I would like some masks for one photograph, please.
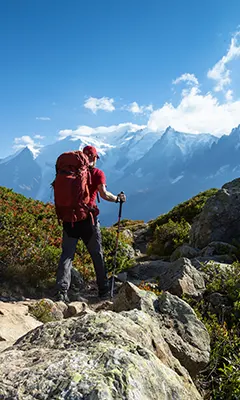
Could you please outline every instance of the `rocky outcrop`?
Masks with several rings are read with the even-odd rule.
[[[226,242],[232,244],[233,239],[240,240],[240,179],[238,178],[226,184],[214,195],[208,199],[202,211],[195,220],[190,231],[190,245],[196,248],[202,249],[212,242]]]
[[[17,339],[25,334],[31,330],[43,324],[38,321],[29,314],[29,310],[27,306],[23,304],[14,303],[10,303],[0,302],[0,351],[12,345]]]
[[[168,268],[169,264],[169,262],[167,262],[159,260],[146,260],[148,261],[143,261],[139,262],[132,268],[127,271],[127,279],[132,282],[136,284],[138,284],[142,282],[143,281],[155,280],[156,281],[161,274]]]
[[[183,245],[174,250],[170,258],[170,261],[173,262],[177,260],[182,257],[190,259],[197,257],[199,254],[199,250],[192,247],[187,244],[183,244]]]
[[[159,290],[169,291],[171,293],[180,296],[186,294],[197,297],[204,291],[205,287],[204,279],[202,273],[197,270],[192,264],[190,260],[186,258],[181,258],[172,263],[159,260],[141,262],[128,271],[128,281],[138,284],[142,282],[158,282]]]
[[[190,295],[196,297],[200,295],[205,289],[205,284],[204,279],[202,273],[197,270],[192,264],[190,260],[186,258],[181,258],[176,261],[170,264],[163,274],[159,277],[159,289],[161,290],[168,291],[173,294],[178,296],[182,296],[184,294]]]
[[[210,339],[206,329],[193,310],[181,297],[185,294],[197,298],[203,298],[206,309],[220,317],[231,311],[231,305],[227,296],[217,292],[209,294],[205,289],[205,281],[210,282],[217,271],[228,272],[232,262],[238,254],[238,247],[232,246],[232,240],[240,238],[240,201],[240,178],[225,185],[217,194],[210,198],[192,226],[190,244],[185,244],[175,250],[168,261],[147,258],[146,251],[147,245],[152,233],[147,223],[133,233],[125,229],[124,234],[135,241],[134,249],[130,246],[126,247],[129,259],[139,253],[138,263],[132,268],[115,276],[116,292],[113,303],[109,301],[99,302],[94,293],[89,294],[82,277],[77,271],[73,271],[70,300],[78,300],[68,305],[45,299],[39,304],[35,303],[36,311],[44,304],[53,319],[58,321],[42,324],[29,315],[27,302],[0,305],[0,346],[5,349],[0,355],[0,399],[33,399],[144,400],[200,400],[201,397],[192,381],[208,364],[210,355]],[[158,295],[148,291],[144,291],[135,286],[143,282],[148,283],[148,287],[158,289]]]
[[[173,354],[188,371],[193,378],[208,364],[210,353],[210,340],[208,332],[203,323],[199,320],[191,307],[185,302],[177,297],[167,293],[166,293],[159,298],[159,311],[162,321],[161,331]]]
[[[203,323],[199,321],[195,313],[189,305],[178,297],[166,292],[158,297],[153,293],[140,290],[130,283],[125,283],[121,288],[118,295],[114,301],[113,308],[117,312],[125,310],[138,309],[142,310],[148,313],[157,324],[165,340],[168,344],[173,354],[188,371],[192,376],[196,376],[199,371],[205,367],[209,360],[210,348],[210,342],[209,335]]]
[[[77,317],[50,323],[40,326],[23,337],[11,348],[0,354],[0,398],[5,399],[23,398],[27,400],[56,398],[67,399],[110,400],[116,399],[137,400],[163,400],[167,399],[184,400],[200,400],[201,396],[196,389],[187,371],[173,354],[165,338],[164,321],[155,319],[147,313],[136,308],[118,313],[110,311],[102,311],[98,313],[91,311],[84,311]],[[163,315],[167,314],[165,300],[161,307]]]
[[[147,246],[148,242],[151,237],[152,234],[148,224],[143,224],[143,226],[142,226],[133,233],[134,245],[135,251],[138,251],[143,254],[146,254],[147,250]]]

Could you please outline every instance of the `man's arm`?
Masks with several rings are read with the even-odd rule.
[[[122,199],[120,200],[124,202],[126,201],[126,196],[123,194],[121,194],[117,195],[117,196],[106,190],[106,185],[104,184],[99,184],[98,186],[98,190],[102,199],[106,200],[110,202],[117,202],[118,199]]]

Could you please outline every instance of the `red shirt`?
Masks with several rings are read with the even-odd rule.
[[[98,185],[103,184],[105,185],[106,183],[106,178],[104,172],[97,168],[93,168],[92,170],[91,168],[91,185],[89,185],[90,196],[90,200],[89,205],[92,206],[96,206],[96,199],[98,191]]]

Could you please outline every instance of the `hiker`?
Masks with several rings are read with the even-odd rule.
[[[87,205],[94,211],[87,215],[87,219],[78,220],[75,222],[63,222],[62,254],[60,258],[57,272],[56,283],[57,293],[55,297],[58,300],[69,302],[68,294],[67,294],[71,281],[71,273],[72,263],[75,253],[78,239],[82,239],[87,248],[92,259],[96,275],[96,280],[98,288],[98,295],[101,299],[109,297],[110,291],[107,273],[104,263],[100,225],[98,218],[99,210],[96,204],[96,199],[99,192],[102,199],[111,202],[126,202],[126,196],[122,193],[115,195],[106,190],[106,180],[104,172],[94,166],[99,158],[96,148],[92,146],[84,147],[83,152],[87,157],[89,164],[90,176],[89,193],[90,201]]]

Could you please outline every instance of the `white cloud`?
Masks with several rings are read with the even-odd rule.
[[[135,132],[141,129],[147,128],[146,127],[146,125],[139,125],[135,124],[128,122],[130,123],[122,123],[118,125],[104,126],[95,127],[95,128],[88,126],[80,126],[75,130],[68,129],[59,131],[59,136],[60,140],[65,138],[69,136],[76,138],[79,138],[83,136],[87,136],[96,135],[96,134],[104,136],[105,135],[117,134],[118,135],[127,131],[131,132]]]
[[[181,76],[171,82],[175,85],[181,82],[185,82],[189,85],[193,85],[191,84],[198,86],[199,83],[198,80],[194,74],[186,73],[185,73],[181,75]]]
[[[38,134],[34,135],[35,140],[36,139],[42,140],[46,137],[44,136],[42,136]]]
[[[176,105],[171,102],[167,102],[160,108],[153,111],[153,105],[140,105],[136,102],[125,105],[121,108],[137,115],[147,114],[147,111],[151,113],[148,121],[147,128],[152,131],[163,131],[170,125],[177,130],[190,133],[210,133],[220,136],[223,134],[229,134],[234,127],[240,124],[240,99],[233,100],[233,90],[226,86],[231,83],[230,75],[230,71],[227,67],[230,62],[240,57],[240,43],[238,43],[240,36],[240,30],[233,35],[229,48],[226,53],[216,65],[208,71],[207,77],[216,81],[215,91],[224,90],[225,100],[219,101],[216,93],[212,92],[205,93],[200,90],[198,78],[194,74],[186,73],[183,74],[172,81],[174,87],[181,82],[185,84],[181,92],[180,102]],[[117,125],[92,127],[83,125],[74,130],[70,129],[60,131],[59,136],[60,140],[70,135],[72,138],[87,137],[93,135],[99,135],[103,137],[109,135],[117,135],[129,130],[134,132],[147,126],[128,123],[124,123]],[[84,106],[95,113],[101,109],[112,112],[115,108],[113,99],[105,97],[99,99],[91,97],[85,101]]]
[[[95,115],[99,109],[104,111],[111,112],[115,110],[115,106],[113,104],[115,99],[107,97],[97,98],[91,97],[87,99],[84,104],[84,107],[91,110]]]
[[[180,102],[176,107],[171,103],[165,103],[164,106],[153,112],[150,117],[148,123],[148,129],[155,131],[160,131],[165,129],[170,125],[177,130],[189,133],[211,133],[217,135],[228,134],[232,129],[240,123],[240,100],[232,102],[231,101],[221,104],[219,102],[217,98],[212,93],[202,94],[198,88],[194,87],[189,90],[184,92]],[[231,94],[229,93],[229,98]]]
[[[147,106],[139,106],[137,102],[132,102],[131,104],[127,105],[122,108],[124,110],[126,110],[133,113],[134,114],[145,114],[147,112],[152,112],[153,110],[153,106],[151,104]]]
[[[13,148],[16,150],[22,149],[23,148],[28,147],[35,157],[39,154],[40,148],[44,146],[41,145],[35,141],[29,136],[23,136],[14,139],[14,144]]]
[[[230,90],[230,89],[226,92],[225,97],[227,101],[232,101],[233,99],[233,90]]]
[[[36,117],[36,120],[46,121],[50,121],[52,119],[49,117]]]
[[[213,93],[209,92],[205,94],[200,91],[198,79],[193,74],[185,73],[171,83],[175,85],[183,81],[188,85],[181,92],[182,96],[178,105],[174,105],[170,102],[165,103],[162,107],[154,111],[150,116],[148,123],[148,129],[155,131],[160,131],[165,129],[170,125],[175,129],[180,131],[192,133],[211,133],[220,136],[223,134],[229,134],[234,127],[240,124],[240,99],[233,101],[233,90],[226,87],[231,83],[230,71],[227,67],[229,62],[240,57],[240,43],[237,42],[240,37],[240,30],[233,35],[228,51],[214,67],[208,71],[207,77],[217,81],[214,88],[215,92],[223,91],[225,96],[225,101],[220,102],[218,98]]]
[[[240,44],[238,40],[239,40],[240,36],[240,31],[237,31],[233,36],[228,50],[226,54],[215,64],[213,68],[209,70],[207,76],[212,79],[216,81],[216,85],[214,89],[217,92],[223,91],[226,85],[227,87],[231,82],[231,76],[230,78],[231,73],[230,69],[227,68],[227,65],[232,61],[240,57]]]

